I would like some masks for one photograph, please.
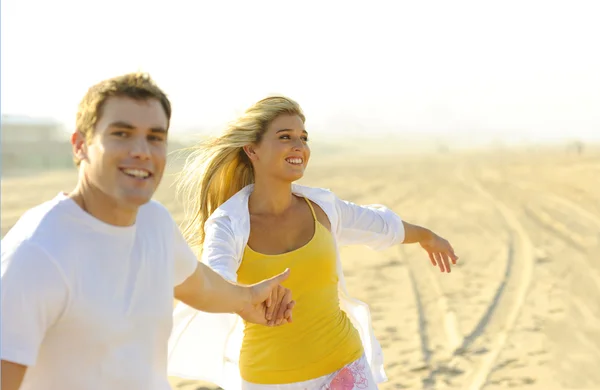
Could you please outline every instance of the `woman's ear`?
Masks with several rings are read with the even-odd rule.
[[[243,149],[246,154],[251,161],[255,161],[257,157],[255,149],[255,145],[251,144],[243,146]]]

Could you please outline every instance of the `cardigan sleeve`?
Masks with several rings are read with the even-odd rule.
[[[405,235],[404,226],[400,217],[386,206],[376,204],[368,205],[360,205],[347,201],[335,197],[335,208],[338,215],[337,237],[340,245],[365,245],[376,250],[381,250],[404,241]]]
[[[237,256],[235,235],[229,217],[224,216],[208,220],[205,224],[205,237],[202,250],[201,261],[207,265],[227,280],[237,282],[237,271],[239,267],[240,261]]]

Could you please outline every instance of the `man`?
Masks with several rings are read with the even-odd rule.
[[[239,286],[226,281],[197,260],[166,208],[151,199],[161,180],[165,166],[171,106],[167,97],[147,75],[130,74],[103,81],[89,89],[79,106],[76,123],[77,129],[71,138],[75,162],[80,167],[77,187],[71,193],[60,193],[53,199],[26,212],[2,241],[1,361],[3,390],[58,389],[169,390],[167,375],[167,346],[172,324],[173,297],[201,311],[237,313],[247,321],[268,325],[267,317],[291,322],[291,310],[294,304],[289,291],[280,285],[288,276],[288,271],[253,286]],[[277,302],[271,302],[271,294],[280,297]]]

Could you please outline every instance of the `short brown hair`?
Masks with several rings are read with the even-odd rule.
[[[131,98],[137,100],[143,100],[156,99],[161,103],[169,123],[171,118],[171,104],[167,96],[157,85],[147,73],[137,72],[135,73],[130,73],[104,80],[90,87],[80,103],[78,109],[76,120],[76,125],[77,131],[81,132],[87,141],[90,141],[93,135],[95,126],[100,116],[104,104],[108,98],[114,96]],[[75,159],[75,163],[79,165],[80,161]]]

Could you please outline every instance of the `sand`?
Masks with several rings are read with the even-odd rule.
[[[600,389],[600,183],[594,176],[600,174],[600,153],[589,151],[580,157],[560,150],[543,152],[450,153],[428,156],[359,158],[355,156],[316,159],[302,183],[331,188],[341,197],[359,203],[382,203],[392,208],[408,221],[429,227],[451,241],[461,259],[451,274],[441,274],[417,245],[402,245],[378,253],[361,247],[343,248],[342,256],[350,292],[371,305],[375,331],[383,347],[389,382],[380,385],[381,389],[574,389]],[[72,187],[75,182],[75,171],[61,171],[2,180],[2,234],[6,232],[26,209]],[[183,217],[180,204],[174,199],[169,175],[155,197],[164,202],[178,220]],[[172,388],[186,390],[216,387],[209,384],[172,378]]]

